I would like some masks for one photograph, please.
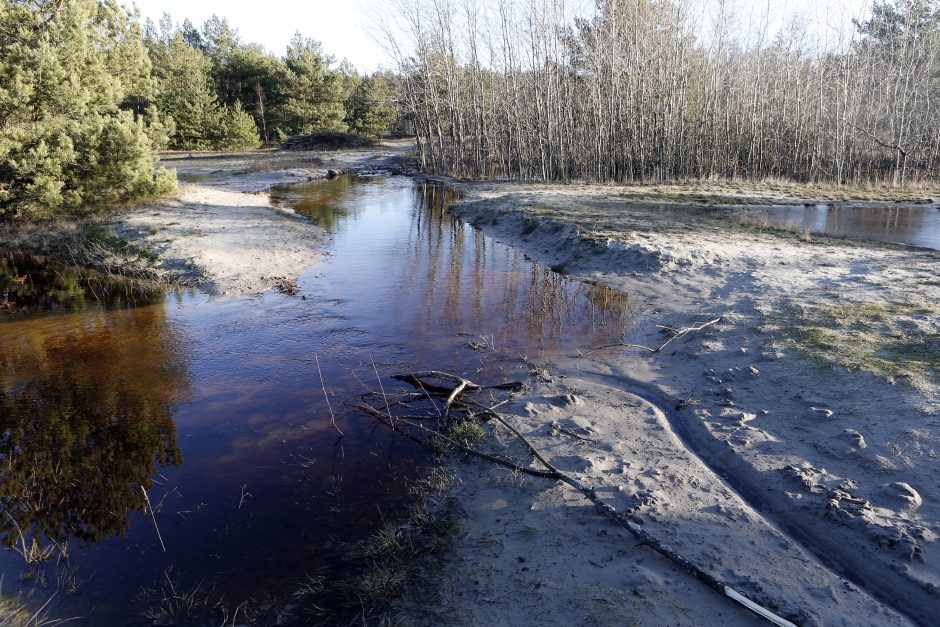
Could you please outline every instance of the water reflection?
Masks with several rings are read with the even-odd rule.
[[[453,217],[446,209],[461,197],[458,191],[431,184],[415,184],[405,178],[342,177],[315,187],[303,188],[302,196],[280,195],[276,200],[315,218],[335,234],[333,256],[321,269],[334,295],[357,304],[350,315],[362,324],[404,343],[431,359],[436,355],[445,360],[456,333],[486,338],[486,344],[508,354],[580,348],[598,333],[607,338],[620,338],[632,323],[632,303],[627,295],[600,286],[568,279],[526,258],[522,252],[498,243]]]
[[[903,205],[883,203],[870,203],[866,205],[817,204],[813,206],[757,207],[736,209],[737,213],[759,216],[774,224],[800,229],[808,229],[813,232],[889,242],[911,244],[940,250],[940,207],[933,205]]]
[[[355,178],[349,174],[324,181],[315,181],[294,186],[277,188],[271,192],[272,201],[276,204],[286,204],[299,213],[309,218],[326,230],[335,232],[346,218],[353,217],[365,208],[350,195]]]
[[[162,289],[147,287],[114,277],[105,277],[92,272],[80,272],[57,263],[43,255],[0,250],[0,316],[11,313],[50,312],[68,312],[79,311],[93,304],[105,307],[117,307],[162,301]]]
[[[47,309],[57,315],[8,318],[0,323],[0,528],[8,544],[17,539],[18,530],[62,542],[71,539],[70,564],[96,576],[76,595],[57,598],[64,614],[89,616],[85,624],[129,624],[140,614],[130,602],[142,588],[159,590],[171,565],[179,589],[214,586],[234,607],[246,599],[288,599],[311,574],[324,573],[334,581],[352,576],[348,548],[410,505],[409,482],[421,473],[429,454],[356,411],[354,398],[375,384],[374,360],[383,377],[410,369],[439,369],[469,373],[483,384],[525,378],[528,366],[518,356],[554,350],[567,351],[620,338],[631,321],[631,299],[605,288],[566,279],[454,219],[447,210],[457,193],[401,178],[344,177],[275,193],[275,198],[332,230],[331,255],[299,280],[304,300],[271,293],[262,298],[213,301],[188,293],[155,306],[109,309],[76,300],[76,314],[59,305]],[[150,517],[143,517],[141,485],[150,489],[166,551],[161,548]],[[11,552],[0,563],[10,582],[23,570],[22,560]],[[316,601],[339,618],[347,598]],[[332,407],[326,404],[319,376],[320,366]],[[333,412],[344,436],[340,439],[331,419]],[[21,264],[6,273],[22,276]],[[386,390],[399,385],[386,377]]]
[[[412,284],[418,296],[411,309],[417,321],[424,325],[441,325],[461,331],[472,331],[490,339],[499,348],[510,348],[514,350],[560,348],[566,339],[575,341],[602,332],[609,335],[622,335],[632,320],[632,303],[628,295],[596,284],[572,280],[527,259],[519,251],[496,244],[480,232],[452,217],[446,209],[461,196],[458,192],[436,185],[419,185],[414,187],[416,211],[413,216],[413,252],[401,260],[411,264],[405,283]]]
[[[9,547],[20,542],[20,533],[42,545],[50,540],[61,545],[73,539],[91,543],[113,535],[124,535],[129,525],[128,513],[143,507],[141,487],[150,488],[151,477],[160,466],[175,466],[182,462],[173,421],[173,405],[187,395],[187,370],[173,331],[166,324],[162,305],[88,315],[13,321],[0,325],[0,505],[0,531]]]

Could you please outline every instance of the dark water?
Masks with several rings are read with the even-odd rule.
[[[122,281],[112,277],[103,277],[90,273],[81,273],[62,265],[43,255],[0,250],[0,316],[26,315],[37,312],[64,313],[96,308],[130,307],[163,301],[163,290],[144,288],[129,281]]]
[[[484,383],[524,378],[524,357],[536,361],[543,352],[572,349],[620,337],[631,320],[627,297],[592,285],[567,280],[451,218],[446,209],[454,194],[439,187],[417,185],[405,178],[344,178],[276,192],[277,202],[292,206],[333,232],[329,256],[299,280],[302,298],[270,293],[260,298],[213,301],[195,291],[153,299],[124,288],[99,301],[86,278],[58,274],[43,260],[13,255],[0,268],[0,287],[22,292],[0,320],[0,530],[9,547],[0,558],[4,594],[23,593],[35,607],[50,599],[53,616],[82,616],[74,625],[152,625],[144,615],[161,597],[198,598],[214,622],[239,607],[267,619],[283,611],[286,624],[310,624],[291,595],[311,574],[348,575],[347,544],[364,538],[408,505],[408,483],[424,469],[428,454],[359,413],[349,401],[375,379],[373,359],[389,388],[400,386],[386,377],[414,369],[436,368],[469,374]],[[342,435],[333,427],[321,388],[318,358]],[[145,506],[143,487],[153,505],[165,552]],[[496,348],[480,353],[464,346],[471,339]],[[22,553],[42,558],[28,564]]]
[[[818,233],[900,244],[908,244],[940,250],[940,205],[915,205],[888,203],[853,203],[852,205],[830,204],[819,204],[809,207],[801,206],[749,207],[734,209],[735,213],[760,217],[767,220],[772,224]]]

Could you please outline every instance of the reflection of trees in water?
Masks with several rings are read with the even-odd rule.
[[[44,256],[11,251],[0,251],[0,310],[27,311],[79,311],[93,302],[110,308],[132,303],[141,304],[161,298],[162,291],[158,289],[145,289],[128,280],[100,276],[92,272],[80,272],[63,266]]]
[[[921,233],[927,228],[927,211],[921,207],[852,207],[835,205],[826,208],[824,231],[835,233],[844,233],[867,236],[884,234],[905,238]]]
[[[315,220],[318,226],[332,232],[341,218],[349,215],[350,211],[355,212],[357,208],[356,203],[350,203],[350,189],[356,179],[351,175],[344,175],[331,180],[310,182],[306,184],[291,186],[282,190],[275,190],[270,196],[277,202],[285,203],[298,213]]]
[[[483,333],[510,337],[527,342],[551,341],[601,333],[613,337],[621,336],[632,319],[632,303],[626,294],[598,285],[567,278],[537,263],[529,263],[521,252],[506,248],[497,253],[490,241],[474,228],[467,239],[467,226],[447,215],[446,208],[460,198],[460,192],[437,185],[420,185],[415,187],[417,211],[414,216],[415,250],[408,282],[423,292],[419,297],[423,321],[434,324],[469,325]],[[464,251],[471,243],[472,250]]]
[[[158,465],[175,466],[183,462],[176,441],[172,407],[186,389],[186,370],[174,336],[166,330],[163,307],[148,307],[111,312],[38,318],[3,323],[0,330],[0,430],[0,530],[9,546],[18,540],[17,524],[26,535],[61,543],[71,538],[92,542],[114,534],[124,534],[129,526],[126,514],[143,506],[140,486],[147,488]]]

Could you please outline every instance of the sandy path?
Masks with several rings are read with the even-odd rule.
[[[641,310],[631,342],[655,346],[661,337],[655,323],[678,327],[719,315],[722,323],[657,355],[622,348],[582,357],[548,356],[549,368],[571,377],[518,398],[511,410],[543,447],[589,484],[597,484],[613,506],[630,511],[650,530],[710,572],[745,590],[799,624],[930,624],[940,603],[940,464],[937,372],[885,372],[878,360],[854,363],[853,342],[870,342],[865,326],[894,325],[931,347],[940,337],[940,284],[936,281],[937,254],[824,240],[808,244],[792,236],[724,229],[673,217],[668,211],[644,212],[610,197],[610,190],[532,188],[509,195],[492,185],[469,190],[490,200],[464,203],[455,210],[461,217],[545,263],[633,295]],[[452,603],[468,625],[492,622],[502,613],[523,625],[534,607],[547,607],[547,623],[687,624],[748,622],[721,600],[694,595],[688,577],[672,575],[666,563],[652,569],[660,583],[643,589],[644,603],[632,607],[619,595],[635,586],[643,570],[595,561],[599,554],[629,561],[643,554],[647,570],[658,560],[626,538],[612,542],[605,522],[553,541],[573,528],[563,516],[543,517],[568,499],[586,509],[567,488],[544,486],[533,494],[516,496],[497,470],[481,472],[478,466],[460,470],[469,504],[463,539],[455,546],[443,588],[465,592]],[[575,580],[567,580],[547,565],[537,569],[547,592],[527,591],[534,605],[496,590],[519,577],[519,564],[503,556],[485,560],[469,538],[501,537],[502,508],[516,499],[530,499],[515,510],[521,532],[501,542],[516,552],[545,551],[534,559],[574,564]],[[801,345],[790,327],[806,310],[841,306],[841,318],[826,319],[846,345]],[[587,429],[597,448],[549,435],[552,421]],[[477,594],[462,578],[468,563],[485,572],[490,588]],[[863,305],[887,314],[854,320],[851,313]],[[633,389],[670,411],[670,420],[629,390]],[[571,390],[586,404],[555,402]],[[611,602],[591,605],[598,584]],[[729,473],[733,485],[723,484],[718,473]],[[722,619],[701,612],[733,612]]]

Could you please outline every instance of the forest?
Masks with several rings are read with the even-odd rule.
[[[940,164],[940,110],[938,100],[940,61],[940,3],[935,0],[875,0],[866,18],[853,21],[848,30],[795,16],[778,33],[770,34],[766,20],[744,17],[732,0],[599,0],[592,18],[574,16],[564,0],[534,0],[525,3],[404,0],[398,3],[402,35],[390,32],[403,81],[402,100],[413,124],[423,168],[456,176],[571,181],[647,182],[710,178],[751,179],[779,178],[844,185],[901,184],[936,178]]]
[[[0,7],[0,217],[71,214],[167,192],[176,184],[172,173],[155,167],[156,152],[166,149],[201,150],[244,150],[272,144],[286,137],[318,131],[349,131],[372,138],[388,133],[395,114],[390,98],[391,75],[360,76],[350,65],[337,63],[315,40],[296,34],[283,56],[276,56],[259,45],[243,42],[225,18],[212,17],[199,29],[187,20],[178,25],[168,14],[157,25],[121,7],[115,0],[2,0]]]
[[[940,4],[935,0],[875,0],[865,18],[839,30],[795,16],[773,33],[766,23],[745,23],[731,0],[599,0],[589,16],[575,14],[564,0],[394,0],[384,36],[395,70],[360,76],[349,63],[339,63],[315,40],[296,34],[282,57],[243,40],[225,18],[213,17],[200,27],[165,15],[157,25],[109,0],[3,0],[0,10],[0,217],[68,214],[166,192],[175,185],[172,173],[154,167],[159,150],[241,150],[276,144],[288,137],[322,131],[346,131],[376,138],[394,131],[414,138],[422,171],[469,178],[638,183],[696,179],[782,179],[853,186],[914,184],[936,179],[940,165]]]

